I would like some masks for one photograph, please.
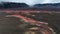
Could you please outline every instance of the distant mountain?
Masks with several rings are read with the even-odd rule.
[[[2,2],[2,4],[0,4],[0,8],[26,8],[30,6],[24,3],[20,3],[8,2]]]
[[[60,3],[53,3],[55,4],[51,3],[47,3],[49,4],[36,4],[32,7],[36,9],[48,10],[60,10]]]
[[[10,2],[2,2],[2,5],[0,2],[0,9],[20,9],[18,10],[23,9],[27,10],[25,9],[30,10],[55,10],[53,11],[59,10],[60,12],[60,3],[56,3],[52,4],[54,3],[42,4],[35,4],[35,5],[30,7],[30,6],[24,3],[20,3]]]
[[[60,3],[53,3],[55,4],[49,3],[51,4],[35,4],[34,7],[57,7],[55,8],[59,7],[60,9]]]
[[[49,3],[45,4],[36,4],[33,6],[48,6],[46,5],[55,6],[60,6],[60,3]]]

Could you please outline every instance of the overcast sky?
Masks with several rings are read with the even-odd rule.
[[[60,1],[60,0],[0,0],[1,3],[2,1],[5,2],[14,2],[25,3],[31,5],[32,5],[40,3],[59,3]]]

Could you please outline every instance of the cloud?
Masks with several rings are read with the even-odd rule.
[[[41,3],[48,3],[52,1],[53,0],[45,0]]]
[[[41,3],[59,3],[60,1],[60,0],[46,0]]]

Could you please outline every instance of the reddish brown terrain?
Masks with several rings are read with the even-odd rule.
[[[37,30],[37,32],[41,32],[42,34],[57,34],[55,33],[55,29],[54,28],[50,28],[50,27],[53,27],[51,23],[53,22],[51,19],[51,18],[55,18],[55,15],[57,15],[58,16],[57,13],[59,14],[58,12],[54,12],[54,11],[40,11],[38,10],[38,11],[37,10],[0,10],[0,12],[6,13],[5,17],[7,17],[7,18],[16,17],[16,18],[19,18],[20,20],[21,21],[27,24],[29,24],[29,25],[24,25],[24,26],[21,26],[21,24],[19,24],[19,31],[21,29],[22,30],[23,29],[24,30],[26,27],[30,27],[30,28],[28,28],[29,30],[27,30],[26,34],[32,33],[31,34],[34,34],[35,33],[34,31]],[[12,27],[13,25],[15,26],[18,25],[18,24],[14,25],[14,23],[12,22],[13,24],[12,24]],[[6,26],[9,27],[9,26],[11,27],[11,26],[10,26],[11,24],[8,26],[8,24],[6,25],[6,23],[5,24]],[[31,29],[33,32],[30,32]],[[30,26],[33,26],[33,27],[30,27]],[[3,17],[2,15],[1,17]],[[27,33],[28,31],[29,33]],[[6,20],[8,21],[7,19]],[[21,23],[21,22],[18,22]],[[4,18],[4,19],[6,19]],[[31,25],[29,26],[29,25]],[[53,19],[54,20],[54,19]],[[13,20],[14,21],[14,20]],[[17,23],[17,22],[16,22]],[[3,27],[4,27],[4,26]],[[18,27],[18,26],[17,26]],[[13,33],[14,34],[14,33]],[[24,34],[25,34],[25,33]]]

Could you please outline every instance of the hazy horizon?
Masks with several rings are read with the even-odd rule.
[[[39,4],[50,3],[60,3],[60,0],[0,0],[0,2],[14,2],[21,3],[25,3],[29,5]]]

